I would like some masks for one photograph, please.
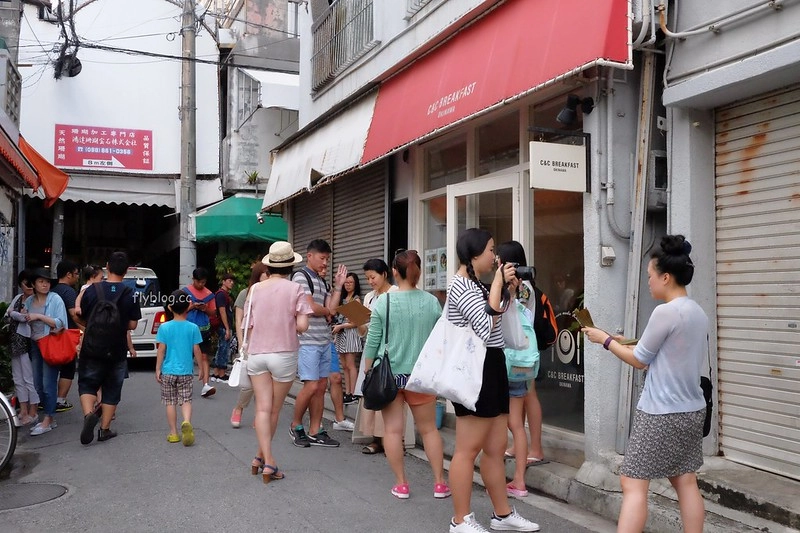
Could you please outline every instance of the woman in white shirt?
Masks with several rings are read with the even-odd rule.
[[[622,361],[639,369],[647,369],[646,381],[638,403],[620,475],[623,498],[618,524],[619,533],[643,531],[647,516],[647,495],[651,479],[668,478],[677,493],[684,532],[689,533],[702,533],[704,518],[704,503],[697,484],[696,472],[703,464],[702,446],[705,405],[700,379],[708,352],[708,318],[700,306],[688,297],[686,287],[692,281],[694,266],[689,255],[692,248],[682,235],[663,237],[659,249],[653,253],[647,269],[650,292],[654,299],[665,301],[654,310],[642,335],[635,347],[620,344],[621,338],[595,328],[581,328],[589,340],[602,345]]]

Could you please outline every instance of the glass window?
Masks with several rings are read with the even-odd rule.
[[[483,175],[514,166],[519,164],[520,143],[519,124],[519,113],[514,112],[478,128],[478,175]]]
[[[466,181],[467,146],[466,135],[463,134],[445,141],[431,146],[425,149],[425,176],[423,192],[427,192],[445,187],[452,184]]]
[[[447,210],[447,198],[445,194],[422,202],[425,213],[423,247],[421,258],[423,262],[423,288],[437,295],[443,301],[446,289],[447,279],[446,234]]]

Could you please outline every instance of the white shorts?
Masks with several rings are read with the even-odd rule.
[[[247,360],[247,369],[248,375],[260,375],[267,372],[271,373],[274,380],[280,382],[289,382],[294,380],[297,372],[298,356],[297,352],[276,352],[272,353],[250,354]]]

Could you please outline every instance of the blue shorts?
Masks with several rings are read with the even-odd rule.
[[[329,377],[331,366],[331,355],[330,344],[323,344],[319,345],[301,345],[298,352],[298,375],[301,381],[314,381]]]
[[[528,381],[509,381],[509,398],[523,398],[527,394],[528,390]]]
[[[331,359],[330,368],[330,374],[337,373],[341,373],[339,361],[339,355],[333,343],[331,343],[330,348]]]

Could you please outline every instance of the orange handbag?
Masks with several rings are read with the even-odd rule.
[[[79,329],[65,329],[55,333],[51,333],[37,341],[38,346],[44,360],[48,364],[52,366],[59,366],[71,362],[76,358],[78,345],[80,340],[81,333]]]

